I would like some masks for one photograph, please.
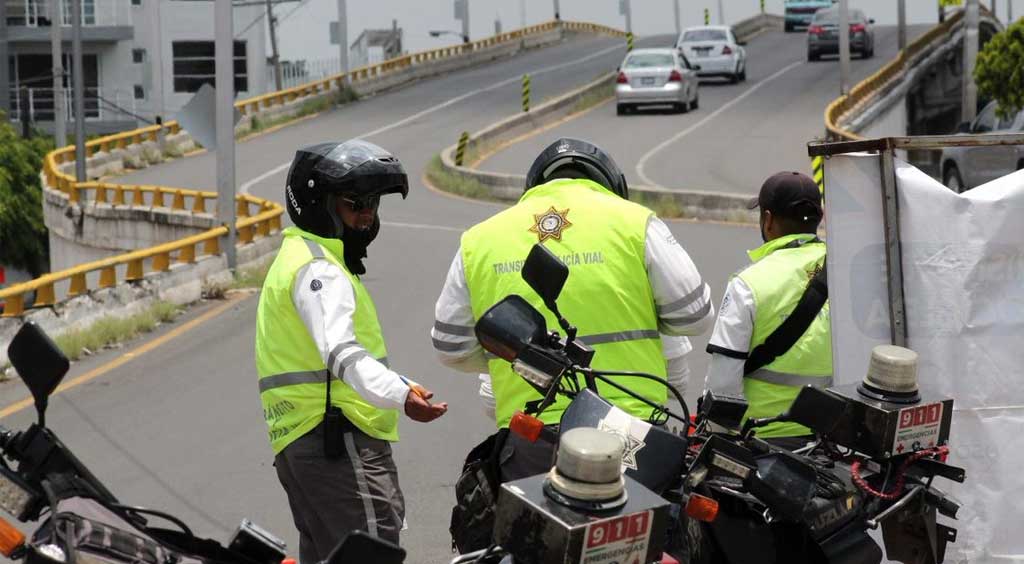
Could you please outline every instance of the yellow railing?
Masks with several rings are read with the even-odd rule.
[[[68,299],[90,291],[87,281],[87,274],[99,272],[98,289],[111,288],[122,282],[142,280],[147,272],[168,272],[175,263],[195,263],[198,257],[221,254],[219,238],[227,234],[227,226],[219,226],[199,234],[149,248],[131,252],[84,264],[44,276],[0,290],[0,301],[5,302],[3,317],[21,316],[26,310],[26,295],[35,292],[32,307],[53,306],[56,302],[55,284],[69,281]],[[241,195],[237,197],[239,219],[236,224],[239,243],[247,243],[280,230],[283,209],[279,204],[248,195]],[[200,202],[215,198],[217,193],[180,190],[174,194],[187,194]],[[84,183],[79,189],[112,190],[124,187],[101,183]],[[123,277],[118,274],[118,266],[125,266]],[[143,194],[141,190],[133,193]]]
[[[854,86],[849,93],[834,100],[825,108],[824,121],[829,137],[838,140],[859,140],[861,136],[839,125],[842,119],[847,113],[872,101],[882,91],[884,86],[904,73],[909,62],[926,49],[934,42],[947,34],[964,17],[961,10],[913,41],[899,55],[876,72]]]
[[[110,288],[124,281],[141,280],[147,272],[167,272],[173,263],[195,263],[197,256],[221,254],[219,238],[227,234],[227,226],[221,226],[187,238],[81,265],[0,290],[0,302],[5,302],[3,317],[20,316],[26,311],[26,295],[36,292],[31,307],[53,306],[56,302],[55,284],[69,281],[68,298],[88,292],[87,274],[99,272],[98,288]],[[555,29],[561,24],[567,30],[625,36],[620,30],[596,24],[575,22],[549,22],[507,32],[473,42],[414,53],[280,91],[238,101],[234,105],[244,116],[277,105],[287,104],[297,99],[326,92],[332,87],[341,88],[346,78],[354,82],[371,79],[418,64],[457,56]],[[54,150],[45,156],[42,171],[48,187],[64,193],[72,203],[90,202],[115,206],[144,206],[203,213],[207,211],[207,203],[216,199],[217,193],[189,189],[144,185],[130,185],[91,181],[78,183],[73,176],[60,170],[62,165],[75,161],[75,147],[71,145]],[[248,195],[238,195],[238,242],[243,244],[280,230],[283,208],[279,204]],[[179,123],[173,121],[94,139],[85,144],[87,157],[147,142],[157,142],[162,134],[177,134],[180,130]],[[124,275],[118,280],[118,266],[124,266]]]

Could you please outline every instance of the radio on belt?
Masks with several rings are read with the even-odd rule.
[[[916,451],[943,445],[948,442],[953,411],[953,399],[920,389],[917,382],[917,354],[910,349],[888,345],[874,347],[867,375],[862,383],[829,388],[830,391],[850,401],[843,417],[829,435],[830,439],[869,456],[881,458],[895,457]]]
[[[621,473],[623,445],[614,435],[591,428],[578,428],[565,432],[560,440],[556,467],[548,473],[503,484],[499,494],[494,531],[495,541],[518,561],[534,564],[604,564],[660,561],[668,518],[668,502],[651,491]]]

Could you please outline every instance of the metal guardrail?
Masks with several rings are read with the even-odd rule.
[[[98,288],[111,288],[118,284],[117,266],[126,266],[122,281],[136,281],[145,278],[147,261],[151,272],[167,272],[173,263],[195,263],[197,256],[221,254],[219,237],[227,234],[227,226],[221,226],[191,237],[81,265],[0,290],[0,301],[5,302],[2,317],[21,316],[26,310],[26,295],[35,292],[31,307],[51,306],[57,304],[55,284],[70,280],[69,298],[89,292],[86,274],[100,272]],[[333,83],[338,89],[344,86],[346,80],[357,81],[372,79],[418,64],[458,56],[561,27],[570,31],[597,33],[626,37],[624,32],[602,25],[578,22],[549,22],[512,31],[465,44],[414,53],[287,89],[235,102],[235,106],[243,115],[328,91]],[[205,214],[207,202],[216,199],[217,193],[163,186],[131,185],[100,182],[77,182],[75,177],[62,171],[61,165],[74,161],[75,146],[71,145],[54,150],[45,156],[42,171],[48,186],[67,195],[70,203],[80,204],[86,201],[115,206],[150,206]],[[238,195],[238,219],[236,224],[239,245],[280,230],[283,208],[280,204],[248,195]],[[147,142],[157,142],[162,134],[177,134],[181,127],[175,120],[164,124],[151,126],[98,138],[86,143],[86,157]],[[201,254],[197,255],[196,248],[201,244]],[[251,206],[256,206],[255,215],[251,214]]]
[[[963,11],[961,10],[934,27],[913,41],[894,59],[873,74],[851,88],[850,92],[832,101],[826,108],[824,114],[824,121],[827,134],[831,139],[851,141],[863,139],[863,137],[839,125],[845,115],[851,111],[872,101],[885,86],[905,72],[908,64],[918,55],[925,51],[932,43],[948,34],[963,17]]]

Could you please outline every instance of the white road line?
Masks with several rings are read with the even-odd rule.
[[[358,138],[367,138],[378,135],[407,124],[430,114],[451,106],[471,97],[507,86],[521,81],[521,75],[513,77],[479,89],[473,90],[379,128],[354,136]],[[529,71],[526,73],[533,75],[543,74],[580,64],[614,51],[624,49],[625,45],[616,45],[595,52],[578,59]],[[291,162],[289,161],[273,168],[241,184],[239,192],[245,194],[255,185],[289,168]]]
[[[696,130],[751,95],[763,86],[804,63],[803,61],[798,61],[789,65],[760,81],[739,96],[733,99],[699,121],[656,146],[641,157],[636,166],[636,171],[639,177],[645,185],[656,188],[666,188],[647,176],[645,172],[645,166],[652,157],[669,146]]]
[[[466,229],[447,226],[429,224],[409,223],[400,222],[382,221],[381,224],[386,226],[401,227],[417,229],[421,229],[445,231],[462,233]]]

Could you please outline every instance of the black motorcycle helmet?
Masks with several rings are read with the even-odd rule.
[[[624,175],[611,157],[600,148],[588,142],[572,138],[562,138],[549,145],[535,160],[527,174],[525,191],[557,178],[585,178],[602,185],[624,199],[628,199],[628,187]]]
[[[316,144],[297,151],[288,174],[285,195],[287,211],[293,223],[301,229],[318,236],[328,238],[343,238],[344,226],[335,206],[336,197],[343,195],[351,197],[379,196],[399,192],[404,199],[408,193],[408,180],[402,164],[392,154],[378,146],[362,140],[357,139],[341,143],[333,142]]]

